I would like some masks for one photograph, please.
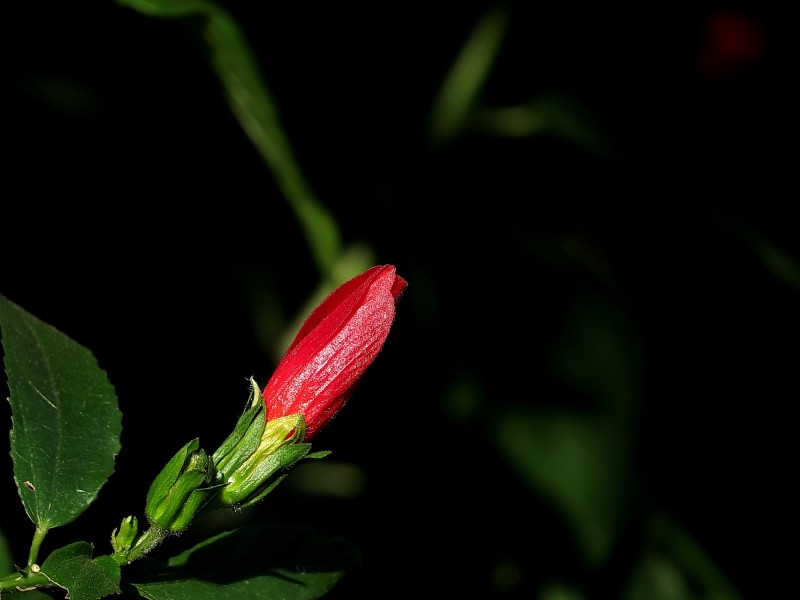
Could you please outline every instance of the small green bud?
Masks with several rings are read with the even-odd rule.
[[[124,555],[131,547],[136,537],[138,530],[138,522],[135,516],[128,516],[123,519],[119,527],[112,532],[111,537],[111,544],[115,554]]]
[[[175,533],[185,530],[189,525],[195,515],[206,502],[213,490],[209,485],[211,478],[211,462],[204,450],[199,447],[199,443],[196,438],[188,443],[176,453],[153,482],[147,494],[145,512],[150,524],[161,529]]]

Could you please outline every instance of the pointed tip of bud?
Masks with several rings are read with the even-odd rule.
[[[114,530],[111,535],[111,544],[115,554],[122,555],[126,554],[132,546],[138,532],[138,522],[135,516],[128,516],[123,519],[119,527]]]

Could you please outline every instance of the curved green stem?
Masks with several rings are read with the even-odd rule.
[[[40,547],[48,531],[48,529],[37,524],[33,538],[29,554],[27,566],[30,567],[36,563]]]
[[[319,271],[324,279],[331,279],[342,250],[341,232],[335,216],[319,199],[303,172],[279,115],[277,103],[263,76],[258,62],[238,21],[216,2],[206,1],[168,2],[164,0],[118,0],[118,2],[146,14],[165,18],[186,17],[200,14],[206,17],[205,37],[208,44],[211,65],[224,89],[230,110],[263,159],[289,203],[306,236],[306,240]]]

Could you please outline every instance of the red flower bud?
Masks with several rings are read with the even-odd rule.
[[[303,415],[306,425],[304,441],[308,441],[336,415],[350,397],[356,385],[382,348],[394,320],[396,303],[407,287],[407,281],[396,274],[394,265],[380,265],[371,268],[336,288],[308,317],[262,392],[268,420],[299,413]]]

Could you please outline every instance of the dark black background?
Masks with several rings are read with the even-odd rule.
[[[281,3],[259,6],[240,1],[224,3],[248,34],[306,177],[338,220],[345,243],[364,242],[411,283],[386,347],[346,411],[318,439],[338,459],[360,465],[369,481],[366,494],[350,500],[305,498],[279,488],[258,511],[265,519],[307,524],[354,541],[363,549],[365,566],[333,590],[342,597],[406,594],[503,596],[490,583],[491,566],[505,556],[518,561],[524,577],[505,597],[528,597],[552,578],[574,582],[592,597],[616,597],[637,550],[639,513],[632,514],[615,560],[604,570],[588,572],[544,501],[521,484],[497,453],[483,422],[495,408],[524,397],[535,403],[569,394],[554,378],[544,358],[572,298],[586,293],[605,296],[630,318],[644,347],[645,381],[637,440],[641,513],[664,508],[690,531],[745,597],[768,597],[791,582],[779,541],[793,541],[794,508],[785,485],[794,477],[792,404],[797,400],[798,271],[782,278],[761,259],[759,240],[799,257],[794,210],[795,93],[789,19],[756,5],[733,6],[764,32],[765,52],[717,76],[697,65],[708,40],[704,24],[722,8],[708,2],[677,9],[568,8],[513,2],[507,40],[483,96],[488,105],[511,105],[553,90],[569,95],[584,107],[608,138],[613,157],[599,157],[552,135],[513,139],[469,134],[438,150],[425,142],[426,119],[440,82],[469,31],[490,3],[454,8],[420,3],[341,7],[335,4]],[[199,436],[211,448],[227,433],[246,397],[248,376],[265,382],[275,362],[253,322],[255,298],[270,289],[289,318],[317,284],[317,274],[299,226],[263,162],[231,114],[205,57],[201,21],[154,19],[107,1],[80,4],[44,2],[4,7],[2,102],[1,293],[91,349],[116,388],[125,420],[116,473],[74,530],[52,532],[47,543],[73,539],[76,530],[102,548],[120,516],[140,513],[145,487],[162,463],[186,440]],[[484,393],[482,413],[468,422],[453,422],[442,403],[450,384],[466,372]],[[18,504],[6,457],[2,525],[22,561],[32,527]],[[581,247],[583,261],[563,249]]]

